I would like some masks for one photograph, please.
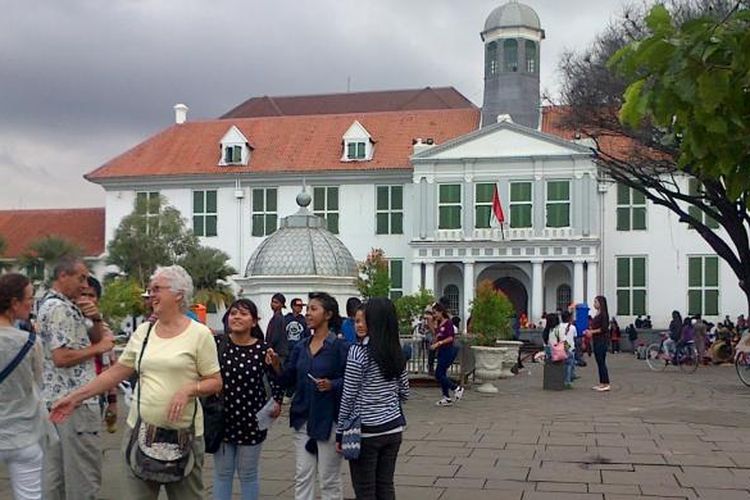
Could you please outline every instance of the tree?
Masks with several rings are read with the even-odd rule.
[[[748,2],[721,0],[675,1],[664,6],[658,5],[648,9],[630,8],[599,37],[590,49],[581,54],[567,53],[560,66],[564,77],[562,100],[566,106],[562,124],[567,130],[593,140],[597,162],[606,177],[643,194],[650,201],[675,213],[681,222],[689,224],[732,269],[744,294],[750,312],[750,235],[748,167],[750,163],[749,132],[750,45]]]
[[[178,209],[167,205],[164,197],[160,196],[157,198],[136,200],[133,212],[123,219],[116,230],[114,237],[108,244],[108,263],[116,265],[124,274],[135,279],[142,288],[146,286],[149,278],[157,266],[172,265],[198,247],[198,239],[187,226]]]
[[[195,290],[194,301],[210,307],[219,307],[224,304],[230,303],[234,298],[231,287],[227,283],[227,278],[237,272],[226,262],[230,259],[226,253],[214,248],[200,246],[188,251],[186,255],[180,259],[179,264],[183,266],[192,277]]]
[[[82,257],[83,251],[80,246],[61,237],[52,235],[48,235],[35,240],[25,249],[18,263],[22,266],[38,272],[29,278],[43,280],[49,275],[50,268],[61,259],[67,257]]]
[[[366,299],[376,297],[389,297],[391,284],[387,260],[382,249],[372,248],[365,261],[358,264],[359,275],[357,282],[357,287],[362,297]]]
[[[140,316],[146,312],[141,294],[143,290],[138,282],[132,278],[117,278],[105,283],[103,293],[99,303],[99,308],[102,314],[113,328],[118,328],[124,319],[130,316]]]
[[[484,280],[478,284],[475,297],[471,304],[470,315],[471,319],[472,343],[479,346],[494,347],[497,340],[511,340],[513,336],[511,325],[511,319],[515,310],[510,300],[501,292],[496,289],[490,280]]]
[[[421,317],[425,309],[435,302],[435,298],[431,291],[421,288],[418,292],[410,295],[404,295],[395,300],[395,304],[399,322],[399,330],[402,335],[407,335],[411,333],[415,324]]]

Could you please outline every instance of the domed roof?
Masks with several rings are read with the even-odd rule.
[[[282,219],[278,230],[261,243],[249,259],[245,272],[245,277],[260,276],[286,276],[305,275],[341,277],[352,277],[357,275],[356,262],[344,244],[325,227],[325,220],[308,212],[307,207],[311,200],[310,195],[304,192],[296,197],[301,209],[295,214]]]
[[[541,26],[539,18],[536,12],[530,7],[515,0],[512,0],[496,8],[489,14],[485,23],[484,32],[499,28],[512,27],[517,27],[521,26],[541,30]]]

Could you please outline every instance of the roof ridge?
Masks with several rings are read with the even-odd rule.
[[[56,208],[42,208],[20,209],[0,209],[0,213],[18,213],[22,212],[25,213],[58,212],[81,211],[105,211],[105,207],[60,207]]]

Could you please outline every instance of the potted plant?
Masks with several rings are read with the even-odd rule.
[[[475,373],[485,383],[476,390],[487,393],[495,393],[499,390],[492,384],[493,380],[509,377],[513,375],[510,369],[516,361],[521,342],[514,342],[512,333],[511,320],[514,310],[512,303],[505,295],[495,289],[492,281],[486,280],[480,282],[476,290],[476,295],[471,305],[471,348],[475,356]]]

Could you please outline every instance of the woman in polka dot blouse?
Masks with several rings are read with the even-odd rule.
[[[225,437],[220,449],[214,454],[214,500],[228,500],[232,498],[232,482],[236,470],[241,484],[241,496],[243,500],[257,499],[259,495],[258,466],[262,443],[266,439],[267,431],[258,429],[256,414],[268,401],[263,379],[270,367],[264,362],[268,346],[263,339],[263,334],[258,324],[258,313],[256,305],[248,299],[239,299],[230,306],[228,314],[228,334],[216,338],[222,377],[224,381],[224,415]],[[280,413],[283,391],[273,380],[268,378],[275,402],[275,417]]]

